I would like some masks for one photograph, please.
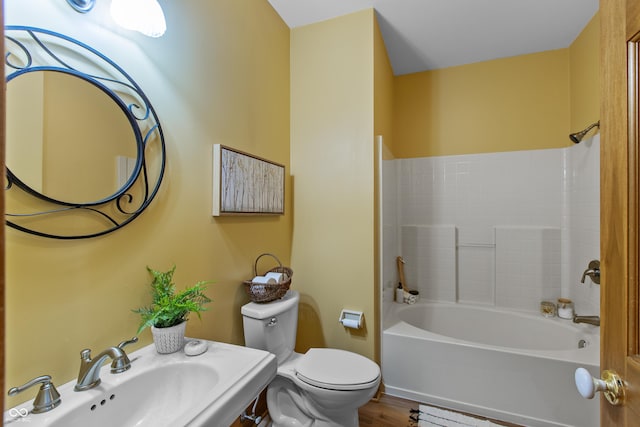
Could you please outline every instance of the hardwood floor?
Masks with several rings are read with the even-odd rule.
[[[410,420],[410,409],[418,409],[419,403],[383,394],[380,397],[372,400],[367,404],[359,409],[359,427],[417,427],[417,423]],[[501,421],[490,419],[490,421],[496,424],[507,427],[522,427],[517,425]],[[465,414],[472,416],[471,414]]]
[[[418,408],[418,403],[383,394],[377,399],[372,400],[364,406],[359,409],[359,423],[360,427],[396,427],[411,426],[409,415],[412,408]]]
[[[359,409],[359,427],[417,427],[417,422],[412,422],[410,418],[411,410],[419,408],[419,403],[385,394],[381,394]],[[256,412],[264,418],[268,417],[266,405],[266,396],[263,394],[260,399]],[[255,423],[250,420],[241,421],[238,419],[229,427],[255,427]],[[515,424],[508,423],[491,419],[490,421],[501,426],[510,427],[522,427]],[[251,406],[246,413],[250,413]]]

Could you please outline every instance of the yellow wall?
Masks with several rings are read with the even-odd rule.
[[[211,214],[212,144],[222,143],[285,165],[289,176],[289,29],[266,1],[238,0],[163,2],[169,28],[163,38],[153,39],[113,27],[108,14],[109,2],[98,2],[88,15],[79,15],[64,2],[43,2],[39,0],[6,0],[6,23],[34,25],[65,33],[98,49],[121,65],[141,85],[158,113],[165,133],[168,160],[166,177],[157,198],[139,218],[117,232],[91,240],[65,241],[34,237],[8,228],[6,240],[6,330],[6,386],[17,386],[40,374],[50,374],[58,385],[77,377],[80,350],[87,348],[99,351],[135,334],[140,318],[129,310],[149,303],[147,265],[163,270],[177,264],[176,279],[179,288],[201,280],[214,280],[208,292],[213,301],[202,320],[190,319],[187,335],[243,344],[240,306],[247,301],[241,281],[252,277],[253,260],[262,252],[275,252],[287,266],[290,262],[292,226],[291,181],[287,180],[285,216],[212,218]],[[34,397],[34,390],[6,400],[7,408]],[[144,331],[136,348],[151,343],[150,333]]]
[[[374,10],[366,10],[327,21],[292,29],[291,34],[291,160],[294,190],[294,208],[295,214],[292,262],[295,273],[295,287],[302,293],[297,345],[298,352],[312,346],[328,346],[348,349],[373,358],[375,345],[374,280],[373,148],[374,28]],[[364,311],[367,329],[353,332],[343,327],[337,322],[342,308]]]
[[[393,137],[391,145],[394,156],[404,158],[554,148],[572,145],[567,134],[580,130],[599,118],[598,74],[599,48],[599,19],[597,14],[569,48],[531,54],[400,76],[395,77]]]
[[[44,157],[42,169],[43,178],[41,184],[44,193],[55,199],[80,202],[99,200],[113,194],[117,188],[117,156],[136,158],[136,142],[129,123],[124,113],[106,94],[96,87],[69,75],[49,71],[44,79],[45,83],[44,136]],[[26,118],[28,122],[25,126],[32,126],[32,119]],[[75,153],[71,158],[68,153]]]
[[[393,108],[394,80],[393,71],[387,53],[385,43],[381,34],[377,19],[374,19],[374,124],[374,134],[383,136],[386,145],[392,145],[393,129]]]
[[[548,148],[566,146],[569,117],[568,58],[567,49],[550,51],[400,76],[396,76],[394,119],[393,153],[401,158],[435,156]]]
[[[44,90],[44,73],[30,73],[25,75],[20,79],[14,79],[7,88],[6,95],[7,108],[6,121],[8,125],[6,131],[6,140],[18,140],[20,144],[7,144],[6,149],[6,166],[23,181],[36,189],[42,189],[43,161]]]
[[[570,68],[570,133],[579,131],[598,120],[600,116],[600,81],[599,76],[600,50],[599,46],[600,40],[600,31],[599,14],[596,14],[569,48]]]

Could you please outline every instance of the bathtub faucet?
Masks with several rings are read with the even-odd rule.
[[[574,323],[585,323],[590,324],[596,326],[600,326],[600,317],[598,316],[584,316],[574,315],[573,320]]]

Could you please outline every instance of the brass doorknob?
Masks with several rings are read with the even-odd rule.
[[[624,391],[624,383],[618,374],[609,370],[602,371],[602,379],[595,378],[584,368],[578,368],[575,372],[575,380],[576,386],[579,392],[584,398],[591,399],[594,397],[596,392],[603,392],[608,402],[613,405],[620,405],[624,403],[625,392]]]

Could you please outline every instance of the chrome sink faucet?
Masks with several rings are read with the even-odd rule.
[[[118,346],[108,348],[92,359],[90,349],[85,349],[81,351],[81,364],[77,382],[74,388],[75,391],[84,391],[90,389],[99,385],[101,381],[100,376],[100,369],[107,358],[112,359],[111,369],[111,373],[121,373],[127,370],[131,367],[131,363],[123,348],[127,345],[138,341],[138,337],[134,337],[130,340],[121,342]]]
[[[600,317],[598,316],[584,316],[574,315],[573,320],[574,323],[585,323],[590,324],[596,326],[600,326]]]

